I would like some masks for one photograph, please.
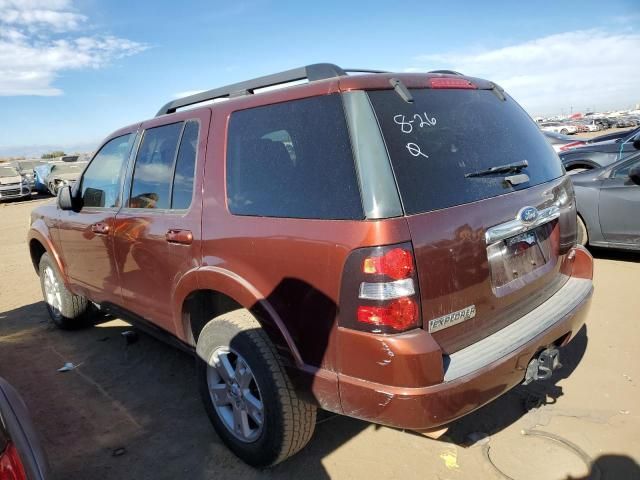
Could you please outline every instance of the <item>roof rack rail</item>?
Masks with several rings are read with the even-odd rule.
[[[255,89],[264,88],[306,79],[313,81],[343,76],[347,75],[347,72],[378,73],[385,73],[377,70],[355,69],[343,69],[337,65],[326,63],[318,63],[273,74],[217,88],[171,101],[166,104],[158,111],[157,116],[173,113],[180,108],[215,99],[239,96],[254,93]]]

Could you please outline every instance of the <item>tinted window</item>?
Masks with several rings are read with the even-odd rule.
[[[132,208],[151,208],[166,209],[170,208],[170,195],[174,163],[178,141],[182,129],[183,123],[176,123],[148,129],[145,131],[136,160],[132,183],[131,195],[128,206]]]
[[[341,99],[339,94],[293,101],[235,112],[230,119],[228,137],[227,170],[227,193],[229,209],[233,214],[280,217],[332,219],[362,219],[363,214],[353,158]]]
[[[82,178],[82,190],[83,206],[88,207],[118,207],[121,181],[124,170],[124,164],[130,152],[134,136],[131,133],[111,140],[104,145],[88,166]]]
[[[407,103],[393,90],[368,92],[375,110],[388,148],[406,214],[413,214],[462,204],[530,187],[561,176],[563,172],[557,156],[535,123],[510,97],[504,102],[489,90],[411,89],[414,103]],[[465,174],[476,172],[495,166],[524,161],[530,165],[520,173],[526,173],[530,181],[514,187],[504,181],[505,174],[486,177],[465,177]]]
[[[176,162],[172,196],[172,203],[171,207],[177,209],[186,209],[190,206],[193,193],[195,161],[197,149],[199,124],[195,121],[190,121],[186,123],[183,132]]]

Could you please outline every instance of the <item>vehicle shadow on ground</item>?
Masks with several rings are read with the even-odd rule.
[[[296,478],[323,479],[330,478],[321,462],[325,457],[369,426],[366,422],[326,413],[320,414],[314,438],[307,448],[285,463],[265,471],[256,470],[239,461],[222,443],[211,426],[200,400],[195,379],[195,362],[192,356],[140,332],[136,343],[128,344],[121,333],[133,328],[117,319],[75,331],[60,331],[48,322],[44,302],[39,302],[0,314],[0,374],[16,387],[27,403],[50,460],[54,478],[68,480],[93,478],[108,479],[142,479],[187,478],[196,480],[214,478]],[[66,361],[78,365],[76,369],[62,374],[58,370]]]
[[[355,419],[321,412],[312,442],[301,452],[286,462],[268,470],[260,471],[243,464],[223,444],[211,426],[197,393],[194,357],[140,332],[137,342],[129,345],[121,334],[133,328],[122,321],[113,320],[76,331],[60,331],[48,322],[44,302],[39,302],[0,314],[0,373],[20,391],[30,409],[51,461],[55,479],[188,478],[195,480],[213,478],[295,478],[322,479],[330,478],[322,462],[326,457],[367,428],[381,428]],[[490,435],[508,427],[537,405],[554,401],[562,395],[562,388],[556,383],[571,374],[584,354],[587,343],[586,327],[562,351],[563,368],[548,381],[517,387],[488,405],[454,423],[444,440],[465,447],[469,433],[484,432]],[[65,374],[56,371],[67,361],[79,367]]]
[[[588,341],[586,324],[568,344],[560,348],[561,369],[554,371],[552,377],[547,380],[534,382],[528,385],[519,385],[483,407],[452,423],[443,440],[453,442],[460,446],[468,446],[471,442],[469,435],[479,432],[488,435],[493,435],[507,428],[519,420],[530,411],[543,405],[553,405],[563,394],[562,386],[558,386],[558,382],[570,376],[576,368],[585,354]]]
[[[609,249],[593,247],[589,247],[589,251],[595,258],[599,259],[619,261],[638,263],[640,263],[640,252]]]

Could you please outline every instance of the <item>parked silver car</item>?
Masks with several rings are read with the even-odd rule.
[[[31,195],[31,186],[26,178],[22,176],[16,168],[12,166],[0,165],[0,201],[9,199],[26,197]]]
[[[578,239],[580,244],[631,250],[640,250],[640,153],[636,153],[607,166],[584,171],[571,176],[574,185],[578,214]]]

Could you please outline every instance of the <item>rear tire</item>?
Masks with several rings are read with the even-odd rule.
[[[583,246],[587,246],[588,242],[588,233],[585,225],[583,221],[579,215],[577,218],[577,243]]]
[[[560,134],[566,135],[568,134],[568,130],[566,129],[561,129]]]
[[[197,343],[197,372],[199,388],[206,411],[217,433],[230,450],[247,463],[255,467],[269,467],[283,461],[298,452],[308,443],[315,429],[316,408],[300,399],[285,371],[275,348],[255,318],[247,310],[239,309],[220,316],[210,321],[200,333]]]
[[[39,264],[39,273],[41,286],[44,300],[46,304],[49,315],[55,325],[62,329],[75,329],[87,325],[90,314],[90,303],[85,297],[71,293],[66,287],[56,266],[51,260],[48,254],[44,253],[41,258]]]

